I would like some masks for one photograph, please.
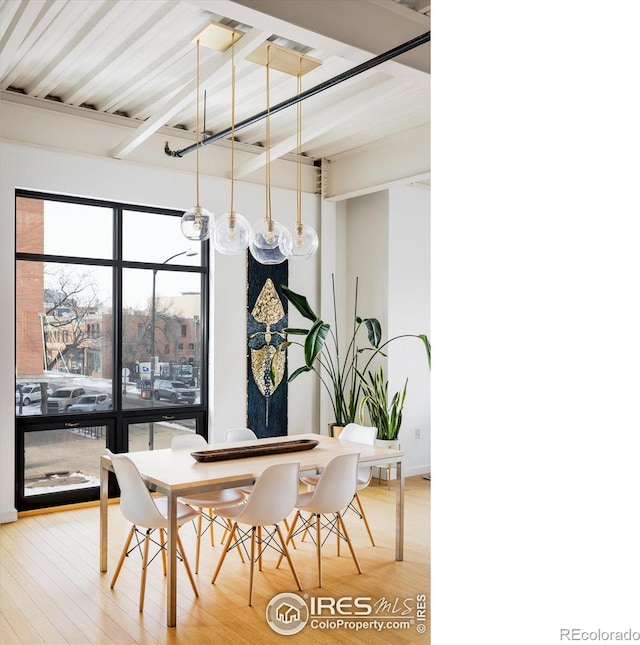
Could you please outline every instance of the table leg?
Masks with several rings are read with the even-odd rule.
[[[102,463],[101,458],[100,479],[100,572],[107,572],[108,550],[107,552],[108,534],[108,469]]]
[[[167,627],[176,627],[177,582],[177,520],[177,497],[170,491],[167,498],[169,527],[168,525],[168,561],[167,584]]]
[[[402,462],[398,461],[397,464],[397,484],[396,507],[396,557],[394,558],[398,561],[403,561],[404,527],[404,483],[405,485],[404,474],[402,471]]]

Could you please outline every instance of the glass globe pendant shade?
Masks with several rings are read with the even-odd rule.
[[[223,254],[230,255],[239,254],[248,248],[251,238],[252,231],[251,226],[246,218],[240,214],[227,212],[216,219],[213,228],[212,239],[215,250]]]
[[[213,213],[199,206],[195,206],[184,213],[181,219],[181,230],[184,236],[188,239],[198,241],[207,240],[211,234],[211,225],[213,218]]]
[[[317,233],[312,227],[300,224],[295,224],[291,236],[291,248],[281,248],[282,251],[293,259],[308,259],[316,252],[319,242]],[[287,244],[288,238],[282,238],[280,244]]]
[[[251,253],[255,260],[262,264],[267,265],[279,264],[287,260],[289,256],[285,251],[292,247],[291,233],[282,225],[272,220],[263,220],[255,225],[249,247]]]

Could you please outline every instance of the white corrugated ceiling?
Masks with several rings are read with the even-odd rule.
[[[138,123],[130,138],[114,143],[112,156],[123,157],[162,126],[196,132],[194,37],[213,21],[233,26],[245,34],[236,45],[236,123],[266,109],[265,68],[244,58],[266,39],[289,44],[323,63],[302,78],[305,90],[430,30],[429,6],[426,0],[194,0],[3,0],[0,4],[0,80],[3,100],[45,99],[37,104],[55,110],[63,104],[85,108],[87,117],[114,113]],[[303,154],[314,159],[331,159],[372,143],[388,139],[429,123],[430,45],[425,43],[408,53],[303,101]],[[230,127],[230,67],[227,54],[201,48],[201,95],[206,89],[206,131],[214,134]],[[281,144],[278,155],[295,151],[295,108],[289,108],[271,117],[271,144]],[[296,77],[271,70],[271,105],[296,95]],[[265,142],[265,124],[263,120],[236,133],[238,141],[261,148]]]

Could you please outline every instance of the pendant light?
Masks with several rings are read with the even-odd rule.
[[[302,101],[297,103],[296,156],[297,154],[296,175],[296,221],[292,231],[291,246],[288,237],[282,237],[280,241],[281,251],[292,259],[308,259],[315,253],[318,247],[318,237],[316,232],[312,227],[303,225],[301,200],[302,194],[302,165],[301,161],[302,127]],[[303,56],[298,58],[297,89],[297,95],[302,94],[302,64]]]
[[[229,211],[217,218],[213,227],[212,239],[215,250],[225,255],[237,255],[247,249],[250,243],[252,230],[248,221],[245,217],[234,210],[234,195],[235,135],[235,68],[234,49],[236,34],[233,32],[231,46],[232,50],[231,59],[231,135],[230,206]]]
[[[196,205],[184,213],[181,219],[181,229],[184,236],[188,239],[196,241],[203,241],[209,239],[211,232],[211,224],[214,214],[200,206],[199,179],[199,162],[200,132],[199,113],[200,107],[199,94],[200,78],[199,80],[200,58],[200,39],[196,39],[196,44]]]
[[[272,219],[271,210],[271,180],[270,173],[271,169],[270,140],[270,45],[267,45],[266,78],[266,101],[267,105],[266,126],[266,155],[265,216],[263,221],[255,223],[249,249],[254,258],[260,263],[266,265],[280,264],[290,257],[286,250],[292,246],[291,233],[283,226]]]

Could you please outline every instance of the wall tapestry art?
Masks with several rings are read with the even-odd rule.
[[[287,402],[287,375],[286,352],[280,352],[276,370],[276,379],[273,385],[270,376],[272,359],[279,345],[286,340],[284,330],[287,325],[288,301],[281,291],[280,284],[288,284],[288,261],[278,265],[263,265],[257,262],[249,252],[248,256],[247,315],[247,425],[259,438],[286,435],[288,431]]]

